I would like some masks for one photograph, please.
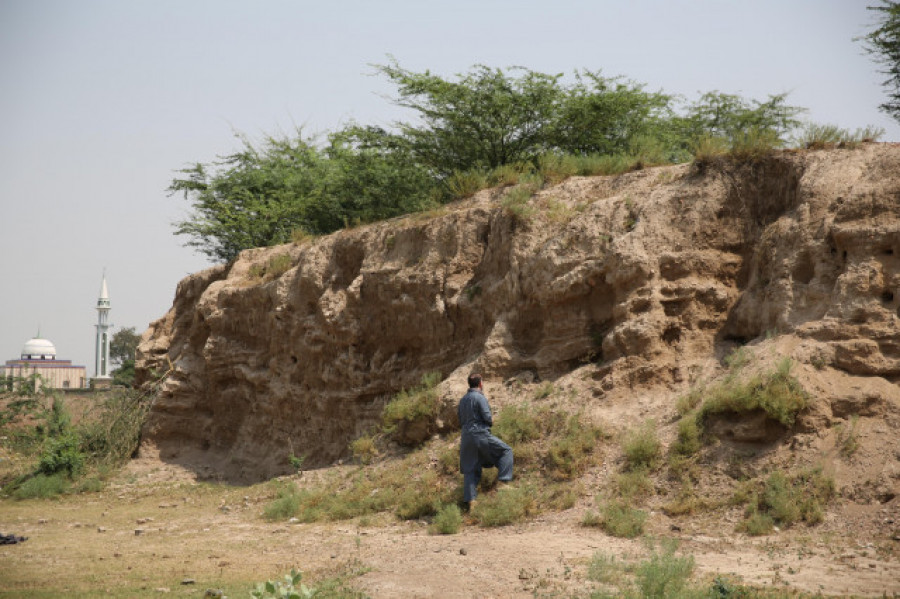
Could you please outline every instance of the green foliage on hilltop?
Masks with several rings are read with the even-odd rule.
[[[881,0],[880,4],[867,7],[878,14],[879,21],[873,31],[861,38],[865,48],[883,68],[882,73],[887,76],[882,85],[886,88],[888,95],[888,100],[880,106],[881,110],[900,122],[900,2],[893,0]]]
[[[490,185],[516,185],[525,176],[550,185],[572,175],[608,173],[691,160],[699,143],[736,151],[760,148],[765,152],[784,143],[788,133],[800,124],[796,117],[803,109],[787,105],[785,93],[759,101],[711,91],[690,104],[661,91],[647,91],[642,84],[588,70],[577,71],[571,84],[560,74],[547,74],[520,67],[502,69],[478,65],[452,79],[426,72],[409,71],[393,61],[374,67],[396,87],[395,104],[411,111],[412,119],[384,128],[353,123],[319,140],[302,135],[267,137],[257,144],[242,136],[240,150],[209,164],[199,162],[181,170],[169,187],[170,193],[183,193],[193,209],[188,218],[175,223],[175,234],[187,236],[187,243],[216,262],[230,261],[243,249],[291,242],[298,231],[308,235],[326,234],[347,227],[428,209],[437,204],[464,197]],[[526,210],[516,203],[516,215]]]

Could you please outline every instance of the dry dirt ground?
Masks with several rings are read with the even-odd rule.
[[[29,537],[25,543],[0,547],[0,596],[203,596],[207,588],[224,589],[230,597],[246,596],[253,582],[279,576],[296,566],[310,580],[348,575],[348,584],[373,597],[582,597],[598,585],[587,580],[587,565],[597,551],[624,561],[637,561],[648,552],[646,541],[618,539],[579,524],[590,499],[565,512],[545,515],[523,525],[492,529],[464,526],[459,535],[430,535],[423,524],[398,522],[387,516],[362,524],[353,521],[312,525],[265,522],[259,515],[272,489],[267,485],[239,488],[193,481],[191,474],[150,458],[134,461],[108,490],[54,501],[0,502],[0,531]],[[826,522],[815,528],[800,527],[768,537],[750,538],[696,518],[677,522],[657,512],[650,517],[648,534],[679,539],[681,552],[695,556],[697,580],[707,580],[726,573],[754,585],[851,596],[900,595],[900,561],[896,552],[853,535],[853,520],[846,514],[830,513]],[[859,520],[886,519],[885,507],[872,507],[858,512]]]

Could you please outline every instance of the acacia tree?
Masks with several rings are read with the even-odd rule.
[[[377,69],[397,86],[396,104],[417,111],[421,124],[401,123],[397,125],[402,136],[406,138],[419,161],[439,175],[445,176],[457,171],[495,168],[501,165],[525,161],[533,158],[549,148],[552,125],[557,117],[557,109],[564,93],[559,83],[560,75],[548,75],[517,67],[509,70],[519,76],[511,76],[500,69],[477,65],[467,74],[457,76],[457,81],[449,81],[429,72],[417,73],[401,68],[395,61],[388,65],[376,65]]]
[[[880,21],[874,31],[861,38],[867,52],[875,57],[876,62],[880,63],[883,67],[882,73],[888,76],[882,85],[888,90],[888,101],[880,105],[880,109],[896,120],[900,121],[900,2],[889,0],[882,0],[880,5],[866,7],[879,13]]]
[[[136,333],[134,327],[126,327],[120,329],[113,334],[110,341],[110,361],[118,365],[111,373],[114,384],[130,387],[134,385],[135,369],[135,353],[140,340],[140,335]]]

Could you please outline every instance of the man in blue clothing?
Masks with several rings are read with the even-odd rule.
[[[468,378],[469,389],[458,405],[458,415],[462,433],[460,445],[460,469],[464,476],[464,487],[463,508],[468,509],[477,494],[477,487],[480,482],[483,467],[497,467],[499,482],[510,482],[513,477],[513,453],[511,448],[501,440],[491,434],[492,420],[491,411],[483,391],[482,378],[480,374],[471,374]]]

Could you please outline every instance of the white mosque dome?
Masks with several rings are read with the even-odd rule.
[[[52,342],[46,339],[40,338],[31,338],[25,345],[22,350],[22,359],[56,359],[56,349]]]

